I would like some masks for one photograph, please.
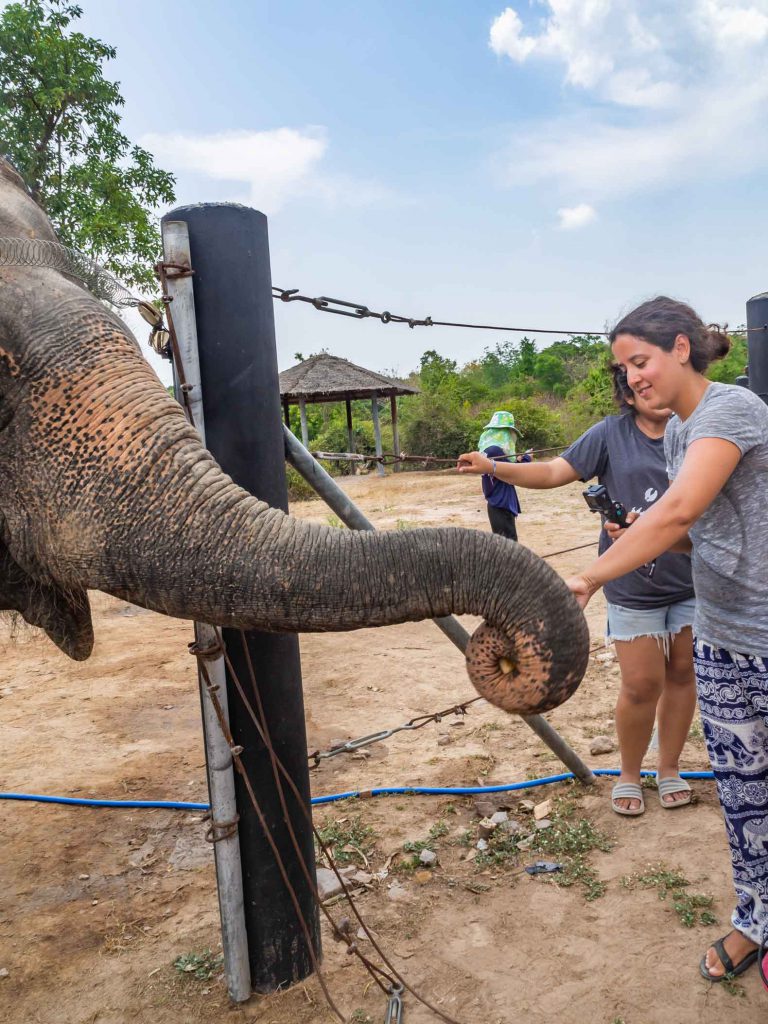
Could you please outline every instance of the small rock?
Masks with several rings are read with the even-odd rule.
[[[609,664],[615,661],[615,654],[611,651],[605,651],[595,656],[596,661],[602,664]]]
[[[438,863],[438,859],[437,855],[435,852],[428,849],[423,849],[419,855],[420,862],[426,866],[432,866]]]
[[[361,926],[356,933],[356,938],[360,941],[369,941],[366,932]]]
[[[371,755],[371,751],[366,748],[358,748],[352,755],[352,759],[361,760],[366,760],[370,759]]]
[[[373,879],[373,875],[362,870],[358,870],[349,876],[349,880],[360,885],[369,885]]]
[[[8,969],[6,968],[0,968],[0,979],[3,979],[9,977],[10,973]]]
[[[493,824],[500,825],[508,820],[508,812],[500,810],[491,815],[490,820]]]
[[[530,836],[526,838],[519,841],[516,845],[518,849],[523,850],[530,848],[533,842],[533,838],[534,837]]]
[[[461,717],[450,722],[450,727],[463,727],[465,724],[464,720]]]
[[[496,823],[490,818],[483,818],[478,824],[478,833],[481,839],[488,839],[489,837],[497,827]]]
[[[343,891],[342,884],[331,869],[318,867],[316,872],[318,893],[321,903]]]
[[[552,827],[552,821],[547,818],[536,820],[535,827],[540,830],[546,829]]]
[[[480,838],[476,844],[476,850],[480,851],[484,851],[488,849],[488,842],[484,839]]]
[[[497,802],[487,795],[482,795],[474,798],[473,802],[475,813],[481,818],[490,817],[498,808]]]
[[[394,901],[400,900],[407,897],[407,891],[403,885],[397,881],[393,881],[390,885],[387,892],[388,898]]]
[[[532,812],[535,806],[534,802],[528,799],[520,800],[519,807],[521,811],[528,812]]]
[[[478,851],[477,849],[473,849],[466,853],[464,860],[471,861],[477,857]]]
[[[437,746],[448,746],[451,742],[451,737],[447,734],[443,734],[438,736],[437,741]]]
[[[99,901],[98,899],[95,899],[91,901],[91,905],[94,906],[98,905]]]
[[[433,876],[431,872],[426,870],[421,870],[415,872],[413,877],[417,884],[427,884],[432,880]]]
[[[90,875],[86,873],[82,873],[77,877],[82,881],[90,879]]]
[[[533,811],[534,819],[537,821],[544,819],[551,813],[551,800],[548,799],[536,805]]]
[[[613,739],[606,735],[600,735],[593,738],[590,745],[590,753],[593,755],[600,755],[612,753],[616,749],[616,745]]]
[[[504,832],[513,835],[523,831],[522,826],[515,819],[508,819],[500,823],[499,829]]]

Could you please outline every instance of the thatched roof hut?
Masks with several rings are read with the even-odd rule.
[[[396,399],[398,395],[417,394],[419,389],[359,366],[345,359],[322,353],[311,357],[282,372],[280,376],[280,391],[287,424],[290,405],[298,405],[300,409],[302,441],[308,448],[308,435],[305,404],[344,401],[346,405],[349,452],[354,452],[354,441],[352,427],[351,400],[370,398],[371,404],[377,455],[382,454],[378,399],[382,397],[390,397],[393,431],[393,443],[395,454],[399,454]],[[377,469],[383,474],[383,466],[380,462]]]

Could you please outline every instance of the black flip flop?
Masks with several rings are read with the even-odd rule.
[[[707,970],[706,961],[706,953],[700,962],[700,972],[705,979],[714,983],[722,982],[725,978],[738,976],[746,971],[751,965],[757,961],[759,954],[759,949],[755,949],[749,953],[735,966],[725,950],[723,942],[724,937],[712,943],[712,947],[717,954],[726,972],[724,975],[713,975]]]

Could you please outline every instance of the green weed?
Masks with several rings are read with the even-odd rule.
[[[404,852],[413,855],[401,861],[396,867],[400,870],[413,870],[421,865],[419,856],[424,849],[434,850],[439,840],[448,834],[449,828],[445,821],[439,820],[430,829],[426,839],[415,841],[406,841],[403,845]]]
[[[359,815],[325,820],[318,828],[318,834],[329,851],[330,855],[337,864],[345,864],[362,859],[366,860],[373,850],[375,835],[373,828],[363,822]]]
[[[197,979],[203,981],[209,981],[223,969],[223,954],[215,954],[208,949],[200,953],[191,952],[181,955],[174,960],[173,965],[180,974],[191,974]]]
[[[326,518],[328,525],[335,528],[343,528],[344,524],[337,515],[333,514],[329,514]]]
[[[650,866],[644,874],[622,877],[621,884],[629,890],[638,885],[645,889],[656,888],[661,901],[669,897],[673,908],[683,926],[691,928],[698,924],[706,926],[718,923],[712,912],[713,897],[688,891],[690,882],[679,869],[670,869],[661,863]]]

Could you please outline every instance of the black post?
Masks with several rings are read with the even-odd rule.
[[[750,298],[747,302],[747,317],[749,364],[748,376],[750,388],[768,404],[768,291]]]
[[[224,470],[242,487],[273,506],[288,510],[268,240],[267,219],[261,212],[233,204],[204,204],[174,209],[164,219],[186,221],[189,231],[207,445]],[[297,916],[239,774],[235,774],[246,922],[253,989],[267,993],[306,977],[313,970]],[[274,747],[309,807],[310,795],[299,650],[296,636],[249,632],[245,634]],[[231,729],[236,743],[244,748],[242,759],[288,873],[319,955],[320,945],[318,912],[289,837],[275,786],[270,759],[227,673]],[[314,874],[313,840],[309,825],[289,790],[284,786],[293,826],[310,870]],[[228,654],[247,694],[250,689],[249,670],[239,630],[223,630]]]

